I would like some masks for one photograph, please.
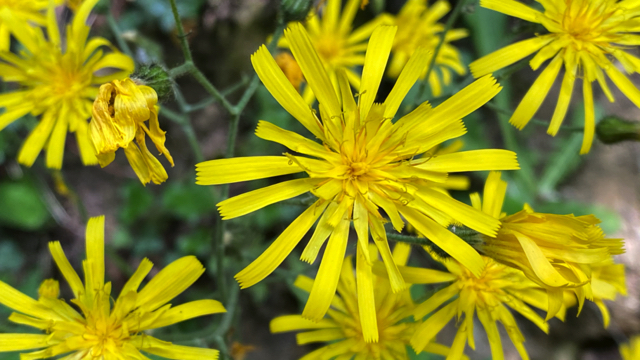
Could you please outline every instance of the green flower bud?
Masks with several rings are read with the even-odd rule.
[[[155,64],[149,65],[141,65],[137,67],[137,69],[130,77],[136,84],[149,86],[157,92],[159,102],[162,102],[173,96],[173,86],[174,84],[166,69],[159,65]]]
[[[308,15],[311,8],[313,4],[313,0],[281,0],[281,4],[280,4],[285,23],[292,21],[301,21],[305,19]]]
[[[606,144],[611,144],[629,140],[638,141],[640,140],[640,122],[633,122],[610,116],[600,121],[596,127],[596,133],[599,140]]]

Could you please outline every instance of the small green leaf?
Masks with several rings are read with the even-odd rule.
[[[27,181],[18,181],[16,182],[6,182],[0,183],[0,223],[26,230],[35,230],[44,226],[50,218],[50,214],[40,196],[39,191],[36,186]]]

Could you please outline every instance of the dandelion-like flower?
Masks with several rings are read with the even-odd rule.
[[[620,351],[623,360],[634,360],[640,358],[640,336],[635,336],[630,340],[629,344],[624,344],[620,346]]]
[[[18,17],[2,17],[3,23],[25,48],[18,55],[0,51],[0,57],[5,63],[1,64],[0,75],[4,81],[17,83],[22,86],[16,91],[0,94],[0,107],[5,108],[5,112],[0,116],[0,129],[4,128],[12,122],[29,113],[35,116],[41,115],[40,122],[25,141],[18,156],[18,162],[30,167],[46,145],[46,167],[58,169],[62,167],[64,150],[67,132],[75,133],[82,161],[86,165],[96,164],[97,160],[88,133],[88,120],[91,116],[92,103],[98,93],[98,86],[115,78],[122,78],[135,68],[132,59],[116,50],[106,39],[99,37],[88,39],[90,27],[86,25],[87,19],[93,7],[99,0],[86,0],[77,11],[73,20],[66,32],[66,39],[61,39],[53,5],[48,9],[46,30],[28,26]],[[98,71],[111,68],[121,69],[117,72],[109,75],[97,75]],[[110,53],[104,54],[103,47],[113,49]]]
[[[530,306],[546,309],[547,300],[545,292],[533,282],[527,279],[521,271],[498,263],[487,257],[482,257],[487,266],[479,276],[473,274],[461,264],[450,259],[441,261],[446,267],[448,272],[436,270],[401,266],[400,270],[408,283],[416,284],[451,283],[414,308],[413,315],[417,322],[427,315],[433,313],[419,325],[411,339],[411,344],[415,351],[419,352],[425,349],[450,320],[457,316],[458,329],[447,360],[461,359],[466,343],[475,350],[474,329],[474,315],[477,315],[488,337],[493,359],[504,359],[503,349],[497,323],[502,322],[509,337],[522,358],[526,360],[528,356],[523,344],[525,340],[509,308],[513,309],[534,323],[545,332],[548,332],[548,324]],[[381,266],[375,266],[376,273],[386,271]]]
[[[387,75],[396,78],[408,60],[419,47],[424,47],[430,51],[432,56],[439,42],[441,33],[444,29],[443,24],[436,22],[450,10],[450,4],[446,1],[437,1],[431,6],[427,6],[427,0],[408,0],[394,19],[394,24],[399,28],[392,49],[393,54]],[[442,92],[442,85],[450,85],[453,76],[451,70],[460,75],[466,74],[466,68],[462,62],[460,54],[457,48],[449,43],[467,37],[469,32],[465,29],[451,29],[445,35],[444,41],[437,55],[433,70],[429,76],[429,85],[434,96],[440,96]],[[427,69],[422,72],[421,78],[425,78]]]
[[[67,259],[59,242],[50,242],[49,246],[52,256],[75,296],[71,301],[75,307],[60,299],[58,281],[46,279],[40,287],[38,301],[0,281],[0,303],[16,311],[10,315],[9,320],[15,323],[30,326],[45,332],[45,334],[0,334],[0,352],[38,350],[20,354],[22,360],[50,358],[69,353],[64,359],[118,359],[149,360],[140,351],[171,359],[191,360],[214,359],[218,357],[218,350],[177,345],[146,335],[144,331],[164,327],[193,318],[226,311],[221,303],[214,300],[200,300],[173,307],[169,302],[184,291],[200,277],[205,269],[195,257],[189,256],[176,260],[154,276],[142,290],[137,290],[154,265],[146,257],[122,290],[118,299],[111,298],[111,283],[105,283],[104,238],[104,216],[89,219],[86,232],[86,259],[83,263],[85,278],[84,284]]]
[[[143,184],[151,182],[159,184],[165,181],[168,176],[163,166],[148,149],[145,142],[145,137],[149,136],[158,151],[165,156],[172,166],[174,165],[172,157],[164,144],[166,139],[165,132],[160,129],[158,117],[157,94],[155,90],[148,86],[136,84],[133,80],[127,78],[121,81],[115,80],[101,86],[97,97],[93,105],[92,116],[90,124],[90,133],[100,166],[105,167],[115,159],[115,153],[119,148],[123,148],[126,156],[138,177]],[[148,119],[149,125],[144,124]],[[134,138],[137,144],[133,144]]]
[[[312,9],[306,21],[306,27],[309,37],[327,72],[333,84],[337,87],[337,74],[339,70],[344,70],[351,85],[358,91],[360,86],[360,78],[353,68],[364,64],[364,53],[367,48],[367,41],[376,27],[381,24],[392,24],[389,15],[383,14],[356,29],[352,29],[352,23],[360,4],[360,0],[348,0],[341,13],[342,0],[327,0],[325,4],[322,17],[318,16],[316,9]],[[317,95],[308,85],[303,92],[303,97],[309,104],[313,103]],[[290,39],[285,36],[279,41],[279,46],[290,48]]]
[[[500,172],[492,172],[487,179],[484,190],[484,199],[480,200],[480,195],[476,193],[471,195],[472,205],[501,221],[502,225],[496,236],[482,236],[482,241],[475,247],[484,254],[498,261],[523,271],[528,278],[548,290],[549,298],[549,307],[547,319],[551,318],[559,311],[563,303],[563,291],[570,288],[577,296],[581,305],[586,298],[591,298],[591,279],[592,265],[598,264],[604,261],[609,261],[611,256],[624,253],[622,239],[607,239],[598,225],[600,221],[593,215],[582,216],[536,213],[527,204],[521,212],[507,216],[501,211],[506,192],[507,183],[500,179]]]
[[[317,342],[332,342],[304,356],[300,360],[328,359],[337,356],[360,359],[408,359],[406,349],[418,323],[408,319],[416,307],[408,289],[394,294],[387,278],[374,276],[373,287],[364,286],[360,279],[355,278],[351,255],[343,261],[337,293],[332,301],[332,307],[324,318],[318,322],[311,321],[299,315],[280,316],[272,320],[270,326],[272,333],[295,331],[305,331],[297,334],[296,338],[299,345]],[[368,319],[360,318],[365,315],[359,308],[357,292],[369,291],[375,299],[375,316]],[[409,245],[398,243],[394,249],[393,256],[398,265],[405,265],[408,258],[410,249]],[[364,272],[367,276],[372,277],[371,268],[359,249],[358,251],[355,271],[359,276]],[[300,274],[293,284],[307,293],[313,286],[314,280]],[[447,356],[449,351],[448,347],[435,343],[430,343],[424,351]],[[368,322],[377,323],[376,341],[373,340]],[[370,256],[375,259],[378,255],[376,249],[372,246]]]
[[[514,0],[481,0],[481,6],[531,22],[540,24],[548,30],[550,34],[540,34],[533,38],[515,43],[473,62],[470,67],[474,76],[479,77],[503,68],[537,52],[530,62],[532,69],[537,70],[547,60],[552,59],[548,66],[544,69],[525,96],[510,119],[511,123],[521,130],[536,113],[549,91],[564,64],[565,71],[557,104],[548,131],[551,136],[556,135],[566,115],[570,102],[576,78],[581,77],[583,81],[583,92],[585,115],[584,137],[580,153],[584,154],[589,152],[593,140],[595,125],[595,119],[592,83],[597,80],[609,100],[613,102],[614,98],[607,84],[604,73],[636,106],[640,107],[640,91],[610,60],[616,58],[628,73],[640,72],[640,59],[624,51],[631,46],[639,46],[640,42],[635,34],[638,30],[636,24],[640,18],[640,3],[629,0],[536,0],[545,8],[544,13]]]
[[[293,54],[307,81],[319,100],[320,116],[307,105],[279,68],[264,45],[251,57],[254,68],[266,87],[279,103],[318,139],[319,143],[265,121],[259,121],[255,135],[263,139],[280,143],[296,153],[277,156],[248,157],[207,161],[197,165],[197,184],[214,185],[306,172],[308,177],[283,182],[230,198],[217,204],[223,219],[232,219],[252,212],[271,204],[310,192],[319,198],[287,228],[260,257],[235,276],[243,289],[256,284],[276,269],[319,218],[314,233],[302,254],[302,260],[312,264],[328,237],[327,246],[303,316],[316,321],[321,319],[329,307],[338,283],[340,267],[345,255],[350,224],[354,224],[358,237],[359,246],[366,250],[370,232],[389,271],[392,290],[397,292],[405,287],[391,255],[380,209],[384,210],[396,230],[401,231],[404,225],[403,218],[478,275],[485,265],[478,253],[470,246],[444,228],[454,219],[482,233],[495,234],[500,224],[497,220],[430,187],[446,182],[448,173],[492,169],[518,169],[515,153],[504,150],[477,150],[418,158],[423,154],[444,141],[461,136],[466,132],[461,119],[487,102],[499,92],[500,87],[491,76],[475,82],[434,109],[427,102],[394,123],[394,118],[402,100],[426,66],[428,58],[425,49],[418,50],[409,61],[384,103],[374,104],[393,41],[395,26],[377,27],[371,38],[364,65],[359,102],[355,102],[344,71],[338,73],[339,89],[334,88],[311,41],[300,24],[293,24],[286,33]],[[362,300],[373,304],[372,298]]]

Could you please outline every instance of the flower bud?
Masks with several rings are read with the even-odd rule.
[[[307,16],[314,2],[310,0],[281,0],[281,10],[284,16],[285,23],[293,21],[300,21],[304,20]]]
[[[155,64],[149,65],[139,65],[136,71],[131,75],[131,79],[137,84],[147,86],[156,91],[159,102],[161,103],[169,98],[173,97],[173,81],[166,70],[162,66]]]
[[[596,133],[599,140],[606,144],[612,144],[628,140],[640,141],[640,122],[633,122],[610,116],[600,121],[596,127]]]
[[[59,284],[57,280],[51,279],[45,279],[41,284],[38,291],[39,298],[43,298],[58,299],[60,291],[59,288]]]

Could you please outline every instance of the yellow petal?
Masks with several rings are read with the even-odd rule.
[[[382,25],[375,29],[371,36],[365,57],[359,100],[360,115],[360,119],[366,119],[370,109],[376,98],[378,90],[390,53],[397,27]]]
[[[217,204],[218,208],[223,219],[226,220],[241,216],[252,212],[271,204],[298,196],[309,191],[324,179],[310,178],[299,179],[292,180],[269,186],[242,194],[223,201]]]
[[[64,101],[60,111],[58,114],[56,122],[47,144],[46,162],[47,168],[61,169],[63,161],[64,149],[67,134],[68,126],[69,109],[67,103]]]
[[[342,329],[322,329],[320,330],[312,331],[296,334],[296,341],[298,345],[303,345],[316,342],[330,342],[336,340],[344,339],[345,335]]]
[[[312,236],[302,252],[300,259],[310,264],[314,263],[319,253],[320,249],[326,240],[333,231],[334,228],[327,223],[329,219],[336,211],[338,209],[339,203],[334,201],[327,201],[328,205],[326,209],[320,218]]]
[[[455,235],[447,230],[443,227],[424,215],[413,209],[406,207],[401,207],[400,211],[410,224],[414,226],[418,232],[422,234],[470,270],[475,276],[480,276],[485,266],[485,262],[475,249]]]
[[[364,341],[367,343],[378,342],[378,332],[373,283],[373,278],[371,266],[364,253],[368,251],[368,247],[363,249],[362,246],[357,246],[356,275],[357,287],[358,309]]]
[[[494,360],[504,360],[504,354],[501,341],[500,335],[497,327],[496,320],[491,317],[488,312],[488,309],[479,309],[477,312],[478,317],[484,328],[487,334],[488,340],[490,345],[492,356]]]
[[[85,284],[87,293],[91,291],[98,291],[102,289],[104,285],[105,269],[105,264],[104,260],[105,256],[104,251],[104,216],[90,218],[87,225],[85,237],[86,237],[86,248],[87,256],[86,258],[89,264],[90,273],[85,274]],[[92,278],[93,282],[87,281]]]
[[[484,201],[482,205],[482,211],[487,214],[488,214],[497,219],[501,217],[502,206],[505,198],[507,186],[507,182],[502,180],[501,179],[501,172],[492,171],[487,178],[483,191]]]
[[[75,132],[76,137],[76,141],[79,149],[82,162],[85,166],[98,164],[98,160],[96,156],[95,152],[89,133],[89,126],[86,121],[82,119],[78,119],[77,124],[77,128]]]
[[[434,156],[424,163],[417,166],[418,168],[431,171],[456,172],[475,171],[498,170],[518,170],[519,166],[514,152],[506,150],[490,149],[474,150]]]
[[[544,16],[541,12],[519,2],[514,0],[481,0],[480,5],[485,8],[500,12],[504,14],[522,19],[529,22],[540,23],[539,17]]]
[[[397,266],[400,272],[407,283],[414,284],[431,284],[454,281],[457,277],[453,274],[433,269],[429,269],[405,266]],[[379,263],[374,264],[374,272],[378,273],[382,269]],[[396,247],[402,244],[404,243],[397,243]]]
[[[287,315],[283,316],[280,316],[270,321],[270,331],[273,333],[278,333],[291,331],[315,329],[320,329],[335,328],[339,326],[332,320],[325,318],[317,322],[312,321],[304,318],[300,315]]]
[[[291,252],[304,236],[322,213],[329,203],[325,201],[318,200],[290,224],[278,237],[258,258],[237,274],[236,273],[235,278],[239,283],[241,288],[247,288],[259,282],[267,276],[277,268]]]
[[[304,75],[309,87],[313,90],[313,94],[317,97],[318,101],[326,108],[330,116],[336,116],[340,115],[341,111],[335,90],[321,61],[304,27],[299,23],[294,23],[285,31],[285,35],[290,44],[290,48]]]
[[[41,348],[49,345],[49,340],[50,336],[45,334],[0,334],[0,352],[19,351]]]
[[[346,249],[348,237],[350,220],[342,220],[334,230],[329,240],[315,280],[308,300],[303,311],[302,316],[307,319],[318,321],[324,316],[328,309],[335,294],[339,278],[340,272]]]
[[[318,138],[324,139],[322,128],[313,114],[312,110],[292,85],[279,67],[274,59],[269,52],[266,46],[262,45],[257,52],[252,55],[251,60],[254,68],[257,74],[265,86],[280,105]]]
[[[152,311],[167,303],[180,294],[195,282],[202,274],[205,270],[201,263],[193,256],[186,256],[174,261],[163,269],[139,292],[137,300],[137,305],[142,309],[146,311]]]
[[[422,47],[421,47],[416,50],[403,69],[398,78],[393,88],[385,100],[385,107],[384,118],[393,118],[406,95],[413,86],[427,66],[429,61],[429,51]]]
[[[567,285],[569,282],[554,268],[534,241],[526,235],[517,232],[514,233],[524,252],[535,274],[547,285],[553,287],[561,287]]]
[[[239,182],[278,176],[295,173],[303,171],[296,163],[292,162],[289,158],[281,156],[260,156],[258,157],[242,157],[227,159],[212,160],[199,163],[196,166],[196,184],[203,185],[215,185]]]
[[[192,347],[177,345],[168,342],[162,341],[148,335],[138,335],[128,340],[137,348],[151,354],[170,359],[183,360],[198,360],[209,359],[214,360],[218,359],[219,351],[213,349]]]
[[[559,53],[543,71],[530,88],[516,109],[509,122],[517,128],[520,129],[524,128],[538,110],[548,93],[558,74],[562,64],[562,57]]]
[[[57,112],[49,110],[44,113],[39,123],[22,145],[22,147],[18,156],[18,162],[28,167],[32,166],[50,136],[56,121]]]
[[[332,154],[321,145],[294,132],[283,129],[269,122],[259,120],[256,132],[256,136],[269,141],[273,141],[279,143],[296,152],[321,158],[324,158]]]
[[[55,262],[70,286],[74,294],[77,299],[80,294],[84,293],[84,287],[80,278],[69,262],[61,246],[59,241],[55,241],[53,242],[49,242],[49,249]]]
[[[455,308],[458,301],[454,301],[441,309],[418,326],[410,341],[411,345],[416,352],[416,353],[420,353],[426,346],[455,315]]]
[[[395,262],[389,246],[384,227],[380,219],[374,218],[371,221],[371,234],[374,240],[376,247],[380,253],[388,275],[392,291],[396,293],[406,289],[406,284]]]
[[[585,119],[584,134],[583,141],[581,147],[580,154],[587,154],[589,151],[593,142],[594,135],[595,129],[595,112],[593,94],[592,86],[590,82],[585,80],[583,83],[583,95],[584,101]]]
[[[139,265],[135,272],[127,282],[120,293],[120,297],[127,295],[130,291],[136,292],[142,282],[151,270],[154,264],[146,258],[144,258]]]
[[[125,154],[132,168],[136,174],[143,185],[145,185],[151,181],[151,177],[150,170],[147,165],[139,148],[135,144],[131,144],[125,148]]]
[[[512,44],[483,57],[475,61],[470,64],[470,69],[474,77],[478,78],[484,75],[489,74],[512,64],[526,57],[545,46],[555,38],[552,36],[540,36]]]
[[[5,283],[0,281],[0,304],[2,304],[9,308],[22,313],[28,315],[42,319],[46,319],[49,320],[57,317],[55,313],[52,312],[44,306],[42,304]]]
[[[452,298],[458,294],[460,290],[459,288],[459,284],[454,283],[444,288],[439,290],[428,299],[414,308],[412,313],[416,321],[421,321],[424,317],[432,312],[438,308],[444,303]],[[423,270],[429,270],[428,268]]]
[[[147,326],[143,329],[138,329],[139,331],[160,328],[197,317],[219,313],[223,313],[227,311],[220,302],[215,300],[197,300],[171,308],[158,317],[150,326]]]

